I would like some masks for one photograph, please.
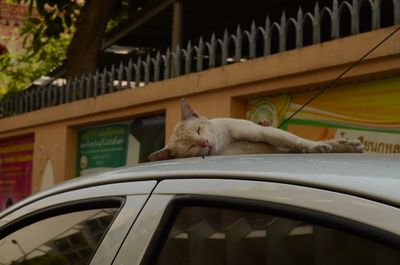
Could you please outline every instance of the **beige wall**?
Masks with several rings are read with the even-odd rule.
[[[113,93],[32,112],[12,117],[0,119],[0,139],[30,133],[35,133],[33,180],[33,192],[37,191],[40,185],[42,175],[47,159],[51,159],[57,183],[74,177],[76,156],[76,144],[77,129],[84,126],[145,116],[149,114],[166,113],[166,137],[170,135],[174,126],[180,119],[179,99],[185,97],[194,108],[202,114],[211,118],[226,116],[244,118],[246,101],[253,97],[307,89],[317,89],[332,80],[394,30],[394,27],[375,31],[273,55],[213,69],[147,85],[143,87]],[[339,84],[389,76],[400,72],[400,34],[396,34],[375,51],[365,60],[340,80]]]

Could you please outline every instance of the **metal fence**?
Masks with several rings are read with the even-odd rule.
[[[46,86],[21,92],[7,97],[0,102],[0,117],[10,116],[48,107],[118,91],[125,89],[129,89],[187,74],[263,56],[267,56],[273,53],[280,52],[350,35],[355,35],[362,31],[369,31],[381,28],[383,19],[390,19],[390,25],[400,24],[400,0],[348,0],[340,2],[333,0],[331,6],[320,7],[317,2],[312,12],[304,12],[299,8],[296,17],[286,17],[285,12],[283,12],[279,21],[272,22],[267,15],[264,25],[258,26],[253,22],[248,30],[242,30],[240,24],[232,35],[225,31],[222,37],[218,38],[213,34],[208,42],[201,37],[195,46],[190,41],[184,49],[178,47],[172,52],[169,48],[163,55],[159,52],[153,56],[149,55],[144,59],[139,58],[135,63],[130,59],[127,63],[107,69],[66,81],[60,85],[53,83]],[[383,6],[390,11],[383,14]]]

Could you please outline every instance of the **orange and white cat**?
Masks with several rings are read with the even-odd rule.
[[[335,139],[323,141],[314,141],[305,139],[283,130],[272,127],[264,127],[247,120],[228,118],[207,119],[194,111],[186,101],[182,99],[181,103],[182,115],[182,121],[177,124],[172,135],[169,140],[168,144],[162,149],[150,154],[149,160],[154,161],[174,158],[219,155],[246,154],[277,153],[362,153],[364,148],[359,140],[351,139]]]

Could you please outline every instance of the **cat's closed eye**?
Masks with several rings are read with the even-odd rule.
[[[200,133],[201,127],[199,125],[197,132],[200,136],[201,134]]]

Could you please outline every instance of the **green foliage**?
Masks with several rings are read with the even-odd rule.
[[[35,80],[47,73],[53,68],[60,64],[66,57],[66,50],[73,34],[74,28],[73,24],[79,14],[81,8],[84,4],[84,0],[38,0],[34,1],[30,0],[9,0],[5,3],[20,3],[27,4],[29,8],[29,17],[19,29],[19,33],[23,38],[22,49],[19,51],[9,51],[0,55],[0,99],[6,94],[11,94],[22,90],[28,86]]]
[[[10,51],[0,54],[0,99],[6,94],[10,94],[20,91],[29,86],[32,82],[50,71],[66,59],[66,50],[71,40],[75,30],[75,24],[85,4],[85,0],[5,0],[6,3],[11,3],[26,4],[29,8],[29,17],[24,24],[19,30],[20,34],[23,38],[23,49],[19,51]],[[146,0],[123,0],[118,2],[111,19],[108,24],[107,30],[111,29],[123,21],[133,16],[141,11],[141,7]]]
[[[63,34],[73,34],[75,29],[74,25],[78,18],[84,5],[86,0],[8,0],[18,3],[23,3],[28,4],[31,16],[27,21],[23,27],[21,33],[25,38],[24,43],[28,40],[30,41],[30,52],[36,53],[51,39],[58,39]],[[131,17],[135,14],[141,11],[141,7],[145,0],[120,0],[114,10],[112,18],[108,23],[107,31],[109,30],[117,25],[121,22]]]
[[[48,72],[59,64],[62,60],[66,58],[65,52],[71,38],[71,36],[67,34],[63,34],[57,39],[50,39],[41,48],[38,53],[28,53],[24,51],[16,53],[6,53],[0,56],[0,98],[6,94],[18,92],[29,86],[32,82]]]
[[[14,2],[28,4],[30,17],[21,29],[21,33],[24,37],[24,46],[29,48],[29,52],[36,53],[51,40],[60,38],[64,34],[73,34],[75,22],[80,13],[80,9],[84,6],[86,0],[14,0]]]

